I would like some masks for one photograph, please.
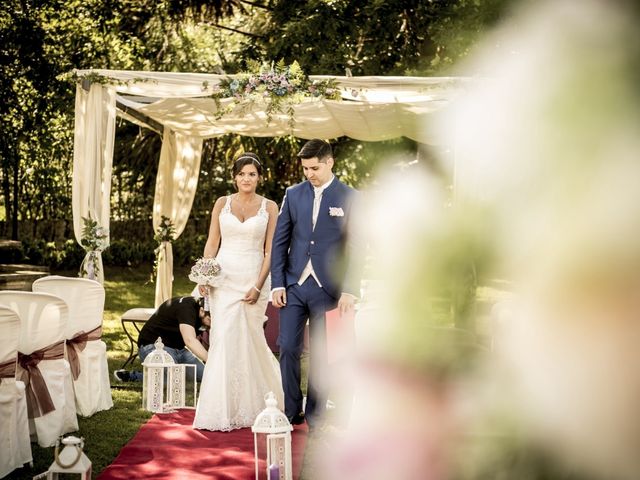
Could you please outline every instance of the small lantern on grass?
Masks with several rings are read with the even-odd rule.
[[[196,387],[196,365],[188,364],[176,364],[173,359],[164,349],[164,345],[160,337],[154,342],[155,349],[145,359],[143,363],[143,408],[152,412],[163,413],[169,412],[176,408],[194,408],[197,397]],[[187,380],[186,369],[192,369],[193,387],[193,394],[191,398],[191,404],[187,406],[187,397],[186,392]]]
[[[69,436],[61,440],[57,440],[54,452],[54,461],[46,472],[33,478],[45,478],[48,480],[52,480],[60,478],[72,478],[68,475],[77,475],[80,480],[90,480],[92,473],[92,464],[88,457],[83,453],[84,439],[73,436]],[[63,451],[59,451],[60,443],[64,445]]]
[[[291,432],[293,428],[284,413],[277,408],[277,401],[273,392],[269,392],[265,397],[266,408],[257,416],[252,428],[254,435],[255,463],[256,480],[259,478],[259,469],[258,440],[259,435],[264,435],[266,439],[267,461],[266,475],[267,480],[292,480]]]

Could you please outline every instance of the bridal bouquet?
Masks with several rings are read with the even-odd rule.
[[[200,285],[217,286],[219,283],[221,275],[221,267],[215,258],[204,258],[204,257],[197,260],[194,266],[192,266],[189,276],[188,276],[190,280]]]

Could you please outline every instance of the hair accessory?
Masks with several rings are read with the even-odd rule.
[[[256,162],[259,165],[261,165],[260,161],[256,158],[252,156],[247,155],[243,155],[238,158],[237,158],[235,162],[237,162],[243,159],[251,159],[251,160]]]

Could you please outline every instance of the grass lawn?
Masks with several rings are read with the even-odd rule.
[[[117,383],[111,375],[112,394],[114,405],[112,409],[100,412],[88,418],[78,417],[79,431],[73,434],[85,439],[85,451],[93,464],[93,476],[95,477],[113,461],[121,449],[136,433],[142,424],[151,418],[152,414],[142,409],[142,383]],[[105,269],[106,279],[105,283],[106,299],[103,326],[103,339],[106,343],[110,375],[122,365],[128,356],[129,348],[128,340],[121,327],[120,316],[128,309],[138,307],[153,307],[155,294],[155,284],[148,283],[150,267],[137,269],[109,267]],[[32,479],[35,475],[46,471],[53,461],[54,448],[41,448],[35,443],[31,443],[34,468],[26,467],[15,471],[6,478],[11,479]],[[173,296],[189,295],[195,285],[187,279],[188,268],[176,268],[174,272]],[[481,289],[478,293],[479,305],[490,306],[499,296],[492,289]],[[306,391],[305,377],[308,366],[308,359],[305,355],[302,360],[303,376],[303,392]],[[143,370],[137,358],[129,369]],[[304,463],[302,477],[307,479],[309,466]],[[78,272],[54,272],[66,276],[76,276]]]
[[[73,434],[85,438],[85,452],[92,462],[93,473],[94,477],[110,464],[125,444],[135,435],[141,424],[151,417],[151,413],[141,409],[142,399],[141,383],[118,384],[110,376],[112,383],[112,394],[114,406],[111,410],[99,412],[88,418],[78,417],[79,431]],[[128,355],[129,347],[128,340],[121,327],[120,317],[126,310],[136,307],[153,307],[155,294],[155,284],[148,283],[150,267],[137,269],[106,267],[105,272],[106,279],[105,284],[106,296],[102,339],[106,342],[110,375],[123,364]],[[33,476],[46,471],[53,461],[54,448],[41,448],[35,443],[31,443],[34,467],[26,467],[15,471],[6,478],[31,480]],[[187,279],[188,269],[174,270],[173,296],[188,295],[195,285]],[[54,272],[58,274],[68,276],[76,276],[77,272]],[[140,362],[136,359],[133,368],[141,371]]]
[[[128,357],[129,343],[120,323],[120,316],[130,308],[141,307],[153,307],[155,295],[155,284],[149,283],[150,265],[148,269],[142,268],[137,269],[109,267],[105,268],[105,288],[106,296],[102,339],[106,342],[110,377],[114,406],[111,410],[99,412],[88,418],[78,417],[79,431],[72,434],[85,439],[85,452],[92,462],[92,472],[94,478],[113,461],[121,449],[136,433],[142,424],[152,417],[152,413],[142,410],[142,383],[117,383],[112,376],[113,371],[119,369]],[[5,478],[10,479],[31,480],[34,476],[47,470],[53,461],[55,448],[41,448],[35,443],[31,443],[34,468],[26,467],[15,471]],[[173,296],[188,295],[196,285],[188,279],[188,268],[174,268]],[[128,369],[143,370],[137,358]],[[75,277],[77,272],[53,272],[60,275]],[[303,378],[306,371],[306,358],[303,358]],[[303,382],[303,392],[307,388]]]

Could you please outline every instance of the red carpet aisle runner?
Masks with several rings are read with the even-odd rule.
[[[255,480],[254,447],[254,437],[250,427],[229,432],[215,432],[192,429],[195,410],[184,409],[174,413],[154,415],[123,448],[112,464],[105,469],[97,478],[101,480],[126,480],[149,479],[178,480],[208,479],[223,480]],[[306,426],[296,426],[292,433],[293,471],[294,479],[298,478],[301,470],[307,431]],[[260,463],[260,478],[266,478],[266,453],[264,445],[258,445],[262,459]]]

